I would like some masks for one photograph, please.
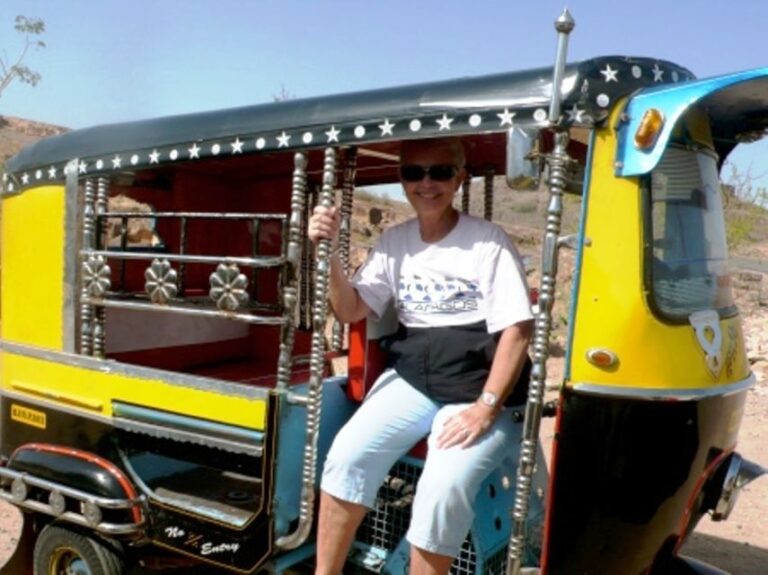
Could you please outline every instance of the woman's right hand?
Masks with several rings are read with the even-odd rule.
[[[308,222],[308,237],[313,244],[317,245],[321,239],[331,240],[332,250],[337,246],[340,226],[340,216],[336,207],[327,208],[319,205],[314,208],[313,213]]]

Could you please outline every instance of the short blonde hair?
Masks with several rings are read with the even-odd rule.
[[[401,164],[404,157],[413,150],[427,148],[446,148],[450,150],[453,157],[455,165],[460,169],[464,169],[466,162],[466,155],[463,143],[459,138],[433,138],[431,139],[407,140],[402,141],[400,153]]]

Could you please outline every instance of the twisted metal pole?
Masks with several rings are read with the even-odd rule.
[[[287,266],[282,294],[284,315],[288,321],[283,326],[281,330],[281,338],[277,372],[276,388],[278,392],[285,392],[289,387],[292,369],[292,359],[295,337],[295,317],[298,299],[298,271],[301,260],[303,223],[306,209],[307,168],[307,157],[301,152],[295,154],[291,201],[291,212],[288,229],[288,243],[286,252]]]
[[[95,202],[96,196],[93,179],[88,177],[84,182],[83,203],[83,226],[82,245],[84,250],[94,250],[96,234],[96,213]],[[86,286],[86,282],[81,273],[81,294],[82,300],[80,318],[80,353],[88,356],[93,354],[94,322],[94,306],[85,302],[89,296]]]
[[[550,169],[547,219],[542,250],[542,269],[539,292],[539,310],[535,319],[533,350],[533,364],[523,427],[523,432],[516,481],[516,491],[512,516],[513,521],[508,554],[507,575],[520,575],[525,544],[526,525],[536,463],[536,459],[543,407],[546,378],[546,363],[549,356],[549,342],[552,325],[552,309],[555,297],[555,283],[557,271],[558,240],[560,235],[563,206],[562,199],[566,184],[567,167],[570,160],[567,151],[568,131],[559,125],[560,115],[561,85],[566,59],[568,36],[574,27],[574,20],[566,9],[554,24],[558,33],[558,45],[556,62],[553,74],[552,100],[549,111],[549,123],[555,134],[555,144],[552,154],[547,158]]]
[[[313,325],[308,392],[307,397],[289,396],[289,401],[306,405],[307,411],[305,445],[303,454],[302,483],[298,525],[294,532],[279,538],[276,543],[278,548],[286,550],[293,549],[303,544],[309,534],[313,522],[315,495],[315,481],[317,461],[317,445],[321,415],[322,395],[325,361],[325,329],[327,316],[330,270],[331,240],[323,239],[318,242],[312,319]],[[333,207],[336,164],[336,151],[331,147],[325,149],[322,189],[320,195],[320,205],[327,208]]]
[[[102,247],[106,250],[106,221],[102,216],[108,211],[109,181],[106,177],[99,177],[97,180],[97,190],[94,204],[95,212],[93,243],[97,248]],[[106,313],[105,308],[101,306],[96,306],[93,311],[93,335],[92,339],[93,353],[95,357],[103,359],[105,356],[106,334]]]
[[[461,207],[462,214],[469,214],[470,210],[470,199],[471,179],[471,175],[468,170],[466,176],[462,184]]]
[[[484,177],[484,219],[488,221],[492,221],[493,217],[494,183],[494,178],[495,174],[493,168],[491,166],[485,170]]]
[[[353,147],[347,150],[345,156],[344,177],[342,185],[341,212],[341,225],[339,237],[339,254],[345,274],[349,274],[351,263],[351,234],[353,203],[357,161],[357,148]],[[337,351],[343,347],[344,337],[344,324],[334,318],[331,349]]]

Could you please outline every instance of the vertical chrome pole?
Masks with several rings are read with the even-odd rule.
[[[256,258],[260,253],[261,220],[255,217],[251,222],[252,227],[251,242],[252,243],[251,250],[252,257]],[[251,270],[251,289],[252,287],[251,299],[256,302],[258,301],[259,295],[258,269],[254,266]]]
[[[120,216],[120,247],[121,251],[127,251],[128,238],[127,236],[128,232],[129,219],[125,216]],[[122,292],[126,292],[126,261],[123,259],[119,259],[119,290]]]
[[[78,165],[79,161],[76,159],[69,162],[64,170],[65,180],[65,194],[64,247],[63,258],[64,262],[62,320],[62,350],[66,353],[78,353],[80,332],[78,324],[81,304],[79,288],[81,284],[82,270],[81,261],[83,215],[83,197],[79,190],[78,173]]]
[[[279,392],[283,392],[287,390],[290,383],[295,332],[295,316],[298,298],[298,273],[301,260],[302,244],[303,222],[306,212],[305,200],[306,196],[307,178],[306,170],[307,164],[307,157],[302,153],[296,153],[294,157],[294,166],[291,201],[291,212],[288,230],[288,238],[286,254],[287,264],[287,272],[282,295],[283,314],[286,321],[281,330],[281,340],[278,364],[276,387]]]
[[[351,264],[351,237],[352,215],[357,158],[357,149],[353,147],[346,150],[344,177],[342,187],[341,210],[341,226],[339,240],[339,246],[340,258],[345,274],[349,275]],[[344,325],[334,318],[331,349],[337,351],[343,347],[344,339]]]
[[[552,126],[559,124],[560,116],[560,109],[562,98],[562,81],[565,71],[565,66],[567,59],[567,53],[569,36],[575,26],[575,22],[569,11],[565,9],[555,22],[555,27],[558,34],[558,41],[556,59],[553,75],[552,97],[550,102],[549,115],[549,121]]]
[[[185,255],[187,250],[188,218],[183,215],[180,219],[180,230],[179,253],[181,255]],[[178,292],[180,297],[184,297],[186,285],[186,262],[179,262],[178,283]]]
[[[97,178],[97,190],[95,202],[95,223],[94,246],[98,249],[106,249],[106,221],[104,217],[108,210],[109,180],[104,177]],[[93,330],[93,356],[104,359],[105,355],[105,308],[101,306],[94,307]]]
[[[516,480],[516,491],[512,516],[513,521],[506,572],[510,575],[520,575],[525,544],[525,533],[537,453],[546,381],[546,364],[549,354],[549,341],[552,323],[551,311],[554,301],[557,270],[557,253],[562,213],[562,199],[566,182],[566,169],[570,159],[567,152],[568,131],[559,125],[560,116],[561,84],[565,66],[568,36],[574,27],[574,20],[566,9],[554,24],[558,33],[557,57],[553,75],[552,101],[550,107],[550,125],[555,133],[555,144],[553,152],[548,158],[550,173],[548,182],[550,198],[547,211],[547,220],[542,250],[542,269],[539,296],[539,311],[536,315],[533,348],[533,365],[523,428],[523,433]]]
[[[313,327],[308,398],[288,398],[307,404],[306,438],[304,450],[302,474],[302,489],[298,524],[294,532],[278,539],[276,543],[280,549],[293,549],[299,546],[306,540],[312,526],[315,502],[315,480],[317,460],[317,444],[321,416],[322,390],[325,362],[325,329],[327,317],[330,273],[331,240],[323,239],[318,243],[313,305]],[[320,196],[320,205],[327,208],[333,208],[336,165],[336,151],[330,147],[325,150],[322,188]]]
[[[470,206],[470,197],[471,179],[471,175],[468,171],[462,185],[461,208],[462,213],[469,214]]]
[[[484,219],[490,222],[493,218],[493,201],[494,197],[493,193],[494,179],[494,172],[492,168],[485,169],[484,178]]]
[[[95,194],[93,180],[89,177],[84,183],[83,222],[83,238],[82,245],[84,251],[95,250],[95,235],[96,231],[95,218]],[[94,309],[92,305],[83,301],[81,305],[80,332],[80,353],[84,355],[93,355],[93,323]],[[81,293],[83,300],[89,297],[85,280],[81,275]],[[86,262],[84,257],[81,262]]]

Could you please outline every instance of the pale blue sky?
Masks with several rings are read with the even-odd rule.
[[[551,65],[556,43],[553,22],[566,4],[561,0],[387,0],[0,0],[0,48],[11,58],[21,49],[22,38],[12,30],[17,13],[45,19],[47,48],[31,53],[26,63],[44,76],[36,88],[15,83],[0,98],[0,113],[77,128],[104,123],[266,102],[285,88],[292,96],[301,97]],[[570,44],[570,61],[608,54],[647,56],[675,61],[702,77],[768,65],[765,37],[768,29],[768,0],[736,0],[708,2],[701,0],[570,0],[567,4],[577,22]],[[767,166],[765,144],[758,156],[743,161],[745,165]]]

